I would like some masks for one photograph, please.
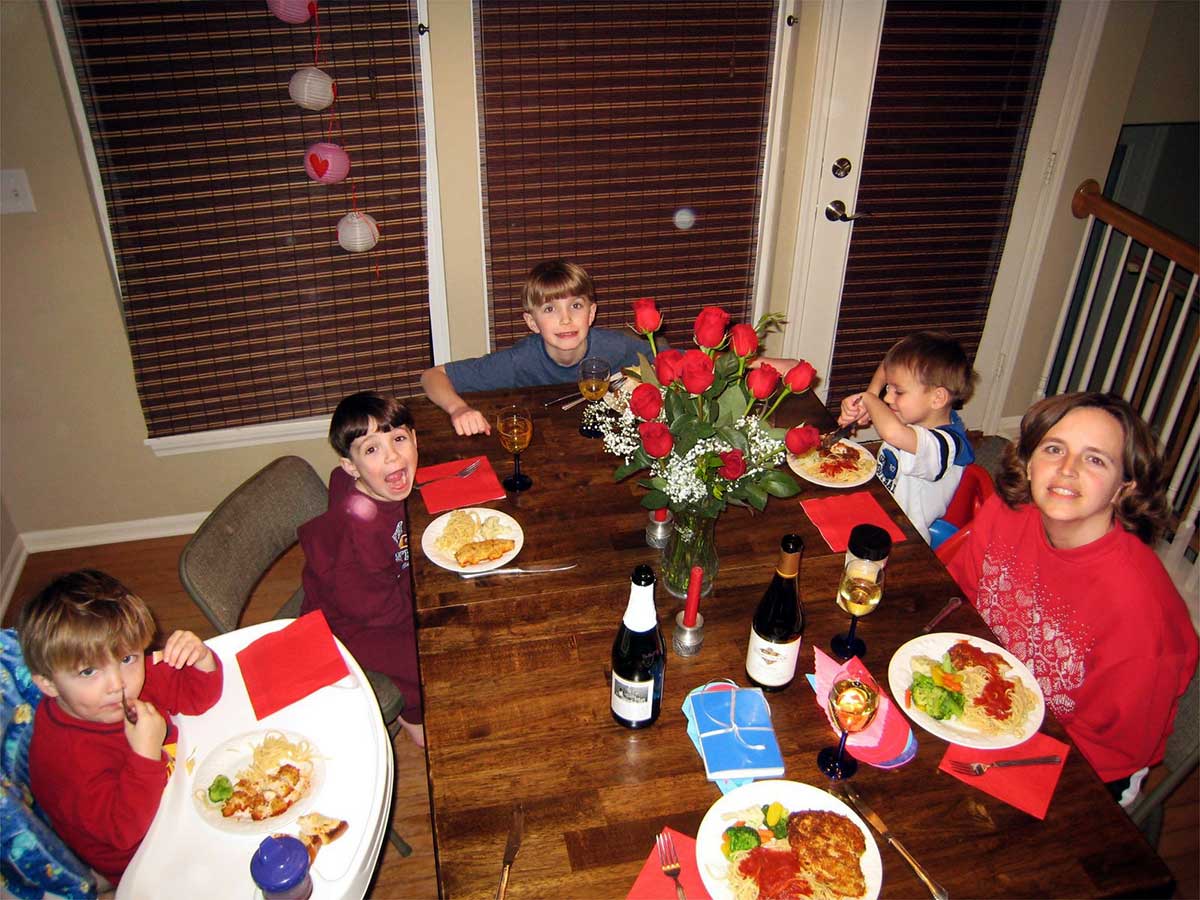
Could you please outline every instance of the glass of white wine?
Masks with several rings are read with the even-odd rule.
[[[857,761],[851,756],[845,756],[845,747],[848,735],[865,730],[870,724],[878,709],[878,692],[869,685],[856,679],[847,678],[835,682],[828,697],[828,707],[841,732],[839,744],[835,747],[826,747],[819,752],[817,761],[820,771],[832,780],[844,780],[852,777],[857,772]]]
[[[581,394],[586,400],[597,401],[603,398],[609,389],[610,385],[611,367],[605,359],[598,357],[587,357],[579,363],[577,381]],[[579,431],[581,435],[591,438],[598,438],[602,436],[602,432],[594,426],[581,425]]]
[[[858,559],[850,559],[846,563],[838,589],[837,602],[842,609],[851,615],[850,625],[847,633],[834,636],[830,646],[839,659],[847,660],[855,656],[862,658],[866,651],[866,643],[855,635],[858,619],[873,612],[880,603],[883,593],[885,569],[880,566],[879,561]]]
[[[520,471],[520,453],[530,444],[533,428],[532,417],[528,410],[513,404],[502,409],[497,415],[496,423],[498,436],[504,449],[513,454],[514,462],[513,473],[504,479],[502,483],[506,490],[516,492],[524,491],[532,486],[532,479]]]

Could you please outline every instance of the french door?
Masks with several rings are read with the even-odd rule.
[[[826,377],[821,389],[830,405],[866,385],[885,349],[902,335],[924,327],[947,330],[959,337],[983,375],[974,408],[978,425],[997,385],[995,367],[1011,297],[992,299],[993,287],[1007,250],[1009,230],[1020,188],[1036,200],[1042,179],[1021,177],[1027,163],[1037,175],[1045,165],[1039,142],[1030,140],[1058,8],[1054,2],[925,3],[908,0],[849,0],[828,5],[822,21],[811,146],[821,151],[811,155],[802,206],[810,240],[798,242],[797,267],[804,272],[803,291],[791,299],[789,349],[815,362]],[[1043,130],[1053,130],[1053,111],[1043,111]]]

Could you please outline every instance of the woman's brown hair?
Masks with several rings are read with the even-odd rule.
[[[997,492],[1008,506],[1015,508],[1032,501],[1027,472],[1028,464],[1034,452],[1049,431],[1068,413],[1079,408],[1097,408],[1109,414],[1122,426],[1124,437],[1122,458],[1123,480],[1134,484],[1127,490],[1122,491],[1114,505],[1115,516],[1122,526],[1150,546],[1171,525],[1172,514],[1166,501],[1162,480],[1162,464],[1152,432],[1129,403],[1117,395],[1094,392],[1079,392],[1048,397],[1032,405],[1022,418],[1019,438],[1005,449],[996,479]]]

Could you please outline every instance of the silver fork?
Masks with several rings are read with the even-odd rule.
[[[687,900],[679,880],[681,867],[673,840],[670,834],[664,830],[656,836],[656,842],[660,863],[663,873],[674,880],[677,900]]]
[[[987,763],[981,762],[967,763],[955,760],[950,761],[950,767],[956,772],[963,775],[981,776],[989,769],[995,767],[1008,767],[1049,764],[1058,764],[1062,759],[1057,755],[1046,756],[1018,759],[1002,760]]]
[[[422,488],[432,483],[451,478],[464,478],[469,476],[475,472],[481,464],[482,460],[476,459],[457,472],[438,476],[413,485],[418,489]]]

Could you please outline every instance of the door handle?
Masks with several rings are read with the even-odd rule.
[[[847,214],[846,207],[843,201],[839,200],[834,200],[829,203],[825,209],[825,216],[830,221],[839,221],[846,222],[868,217],[868,213],[857,213]]]

